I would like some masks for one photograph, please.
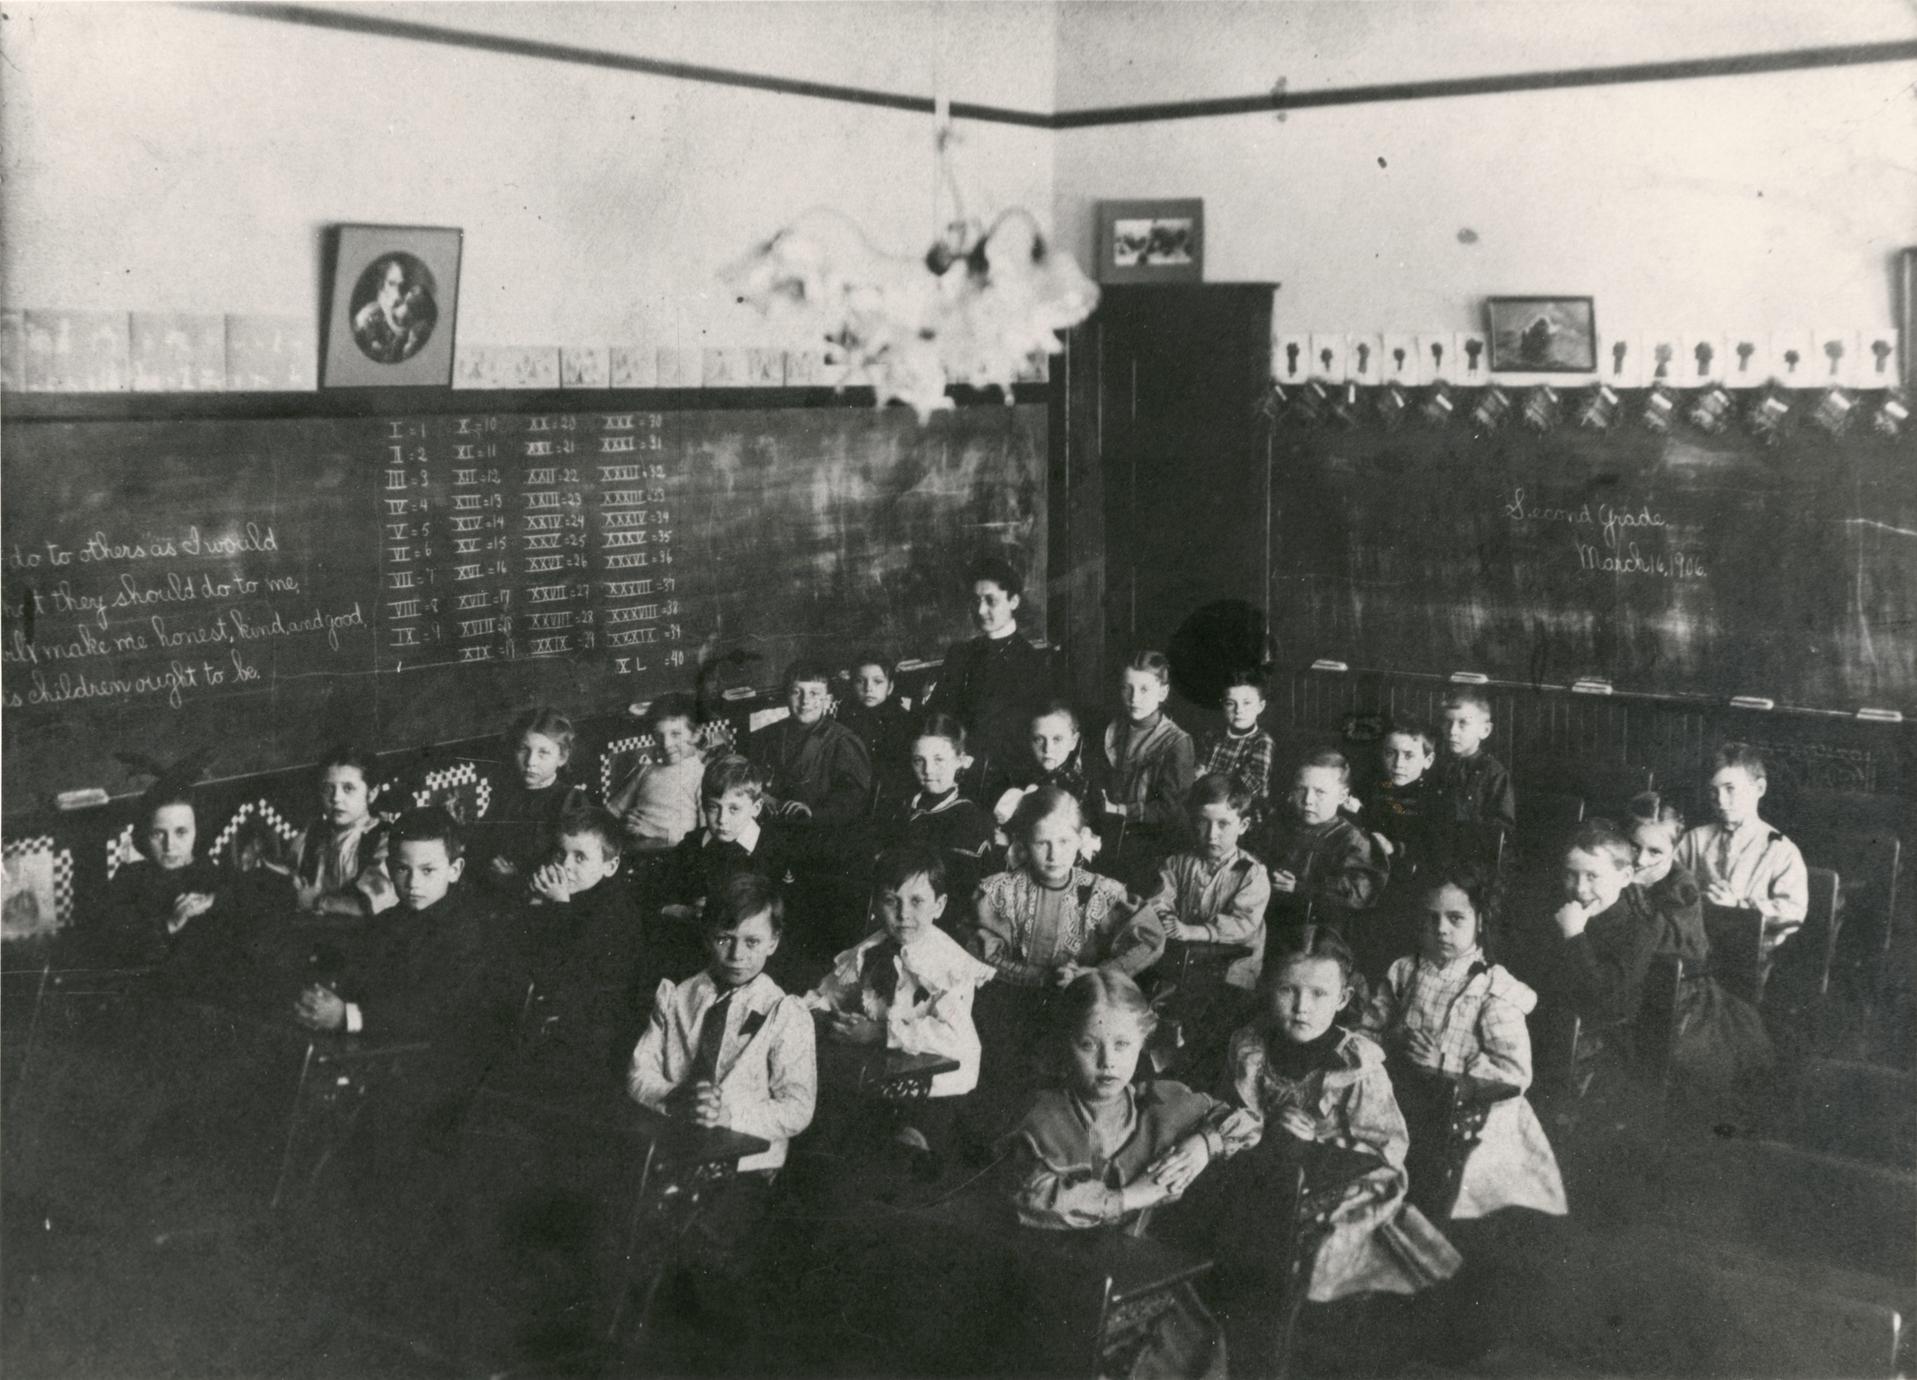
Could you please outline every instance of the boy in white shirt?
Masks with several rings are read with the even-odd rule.
[[[771,881],[747,871],[724,881],[712,894],[701,918],[710,966],[684,982],[661,981],[647,1029],[633,1052],[626,1085],[634,1102],[705,1128],[722,1128],[767,1140],[768,1150],[740,1159],[737,1173],[706,1190],[707,1197],[680,1242],[676,1287],[691,1335],[718,1340],[737,1355],[752,1345],[752,1323],[762,1310],[755,1295],[756,1240],[769,1208],[774,1180],[786,1159],[788,1142],[813,1121],[817,1078],[813,1024],[801,1000],[785,993],[763,970],[780,945],[784,905]]]
[[[832,969],[804,1001],[819,1015],[826,1038],[851,1045],[881,1046],[911,1054],[940,1054],[958,1061],[959,1068],[933,1078],[929,1101],[911,1109],[909,1123],[899,1136],[906,1143],[940,1153],[947,1149],[964,1097],[977,1086],[981,1053],[972,1013],[974,992],[996,972],[937,926],[949,900],[946,864],[937,852],[921,845],[888,850],[878,858],[870,911],[881,928],[835,959]]]
[[[1760,752],[1745,743],[1728,742],[1719,749],[1709,787],[1715,822],[1691,828],[1678,843],[1674,863],[1691,871],[1711,905],[1757,909],[1765,918],[1763,952],[1767,961],[1777,947],[1803,926],[1808,910],[1808,879],[1805,861],[1796,845],[1760,817],[1758,808],[1767,788],[1767,770]]]

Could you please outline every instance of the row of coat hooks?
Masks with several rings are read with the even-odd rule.
[[[1659,381],[1647,388],[1625,389],[1598,382],[1570,388],[1541,383],[1522,388],[1494,384],[1466,388],[1443,380],[1426,386],[1368,385],[1313,380],[1297,385],[1273,381],[1258,399],[1257,411],[1276,426],[1353,428],[1372,423],[1391,431],[1408,424],[1440,429],[1463,425],[1479,437],[1515,428],[1543,435],[1566,427],[1601,433],[1636,426],[1661,435],[1683,426],[1711,436],[1742,430],[1772,445],[1803,430],[1829,437],[1869,435],[1893,440],[1908,434],[1911,406],[1898,390],[1862,391],[1838,385],[1817,389],[1788,389],[1776,383],[1759,390],[1730,390],[1719,384],[1684,390]]]

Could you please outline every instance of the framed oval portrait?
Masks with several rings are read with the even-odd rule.
[[[462,231],[453,228],[346,225],[334,230],[330,259],[324,385],[328,387],[403,386],[450,386]]]

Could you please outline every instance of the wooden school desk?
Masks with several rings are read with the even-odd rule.
[[[1460,1073],[1445,1073],[1393,1059],[1390,1066],[1391,1082],[1413,1136],[1406,1164],[1410,1184],[1408,1199],[1439,1226],[1449,1218],[1460,1188],[1465,1163],[1480,1141],[1487,1120],[1494,1105],[1522,1095],[1517,1085]]]
[[[466,1368],[490,1374],[545,1373],[572,1357],[611,1357],[643,1345],[655,1294],[673,1260],[676,1244],[702,1211],[713,1189],[734,1175],[739,1160],[769,1148],[762,1138],[721,1128],[703,1128],[636,1104],[613,1081],[595,1095],[555,1098],[532,1078],[482,1086],[466,1119],[457,1171],[464,1208],[464,1240],[435,1297],[422,1298],[422,1316],[435,1341]]]
[[[87,1210],[140,1218],[162,1239],[235,1228],[275,1210],[303,1205],[354,1128],[368,1090],[431,1050],[424,1042],[309,1031],[295,1023],[290,1012],[196,1000],[167,991],[159,970],[47,970],[43,974],[7,1108],[6,1169],[14,1187]],[[196,1138],[184,1174],[159,1162],[188,1150],[177,1132],[189,1129]],[[153,1141],[141,1127],[176,1127]]]
[[[820,1040],[818,1047],[818,1069],[821,1094],[831,1096],[849,1094],[886,1103],[908,1103],[929,1098],[934,1078],[959,1069],[959,1060],[940,1054],[911,1054],[903,1051]]]

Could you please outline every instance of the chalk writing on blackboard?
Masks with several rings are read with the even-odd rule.
[[[344,633],[368,626],[361,602],[307,602],[274,522],[241,518],[215,527],[189,522],[176,527],[133,531],[99,528],[62,540],[43,539],[34,550],[16,543],[6,557],[9,572],[48,571],[48,584],[27,584],[20,596],[34,616],[14,628],[0,657],[10,670],[4,704],[14,709],[82,701],[161,701],[174,710],[199,693],[250,688],[262,679],[258,658],[244,649],[289,640],[340,652]]]
[[[1607,502],[1555,504],[1528,496],[1522,487],[1513,487],[1501,510],[1513,522],[1563,525],[1572,532],[1570,547],[1578,570],[1592,573],[1641,576],[1677,580],[1705,579],[1708,572],[1702,557],[1693,550],[1670,549],[1672,523],[1646,501],[1635,506]],[[1654,537],[1661,545],[1649,544]]]
[[[389,419],[380,449],[381,563],[380,651],[382,668],[397,671],[433,665],[591,658],[622,676],[685,666],[689,605],[680,595],[673,514],[676,467],[663,456],[660,413],[542,414]]]
[[[79,786],[134,787],[115,752],[132,746],[161,759],[217,743],[221,774],[268,770],[310,760],[323,744],[345,739],[393,751],[493,734],[529,703],[554,702],[587,716],[698,683],[708,665],[763,687],[797,654],[837,658],[871,645],[899,655],[934,656],[965,623],[956,571],[983,549],[1002,550],[1044,588],[1045,408],[961,408],[922,430],[910,416],[847,407],[650,411],[617,398],[556,413],[544,399],[470,395],[426,403],[408,415],[164,416],[125,415],[6,420],[0,542],[0,630],[8,800],[29,804]]]

